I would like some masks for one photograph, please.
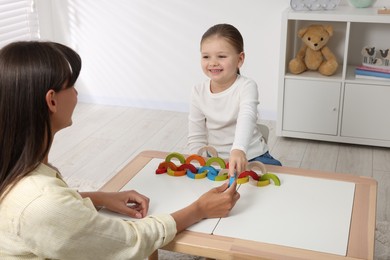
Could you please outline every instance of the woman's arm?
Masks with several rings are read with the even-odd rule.
[[[227,182],[220,186],[212,189],[204,194],[194,202],[188,206],[171,214],[176,222],[177,233],[183,230],[205,218],[213,218],[226,217],[234,206],[241,195],[236,190],[236,181],[229,188]],[[113,211],[133,217],[138,218],[142,218],[146,216],[149,204],[149,199],[135,191],[125,191],[121,192],[84,192],[80,193],[82,197],[88,197],[91,199],[95,206],[103,206]],[[128,206],[128,203],[133,203],[135,207]]]

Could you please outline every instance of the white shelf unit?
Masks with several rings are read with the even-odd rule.
[[[371,80],[355,78],[354,69],[362,63],[361,50],[366,46],[374,46],[378,49],[390,49],[390,15],[377,15],[377,8],[355,8],[347,6],[339,6],[335,11],[295,11],[288,9],[283,14],[282,27],[278,103],[278,116],[276,134],[280,136],[337,142],[390,147],[390,80]],[[295,75],[288,72],[288,62],[295,57],[303,41],[297,36],[298,30],[311,24],[329,24],[333,26],[334,32],[327,45],[337,57],[339,65],[338,71],[333,76],[322,76],[318,71],[307,71],[299,75]]]

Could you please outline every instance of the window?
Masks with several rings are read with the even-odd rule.
[[[34,0],[0,0],[0,48],[9,43],[14,41],[23,40],[35,40],[39,39],[39,26],[37,13],[35,9]]]

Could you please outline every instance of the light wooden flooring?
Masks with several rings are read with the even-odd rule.
[[[189,153],[186,147],[187,129],[187,113],[114,106],[108,106],[80,103],[76,107],[73,117],[73,125],[57,134],[54,141],[49,158],[50,162],[58,168],[70,186],[77,188],[81,191],[98,189],[140,152],[144,150],[157,150],[171,152]],[[390,149],[376,147],[334,143],[297,139],[283,138],[275,136],[275,121],[263,121],[270,128],[269,145],[271,154],[286,166],[335,172],[371,177],[375,178],[378,182],[377,221],[375,255],[377,260],[390,260]],[[179,255],[176,259],[182,259]]]

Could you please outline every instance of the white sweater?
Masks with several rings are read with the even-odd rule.
[[[189,116],[189,124],[188,145],[191,152],[195,153],[202,147],[206,145],[213,146],[218,152],[219,157],[225,159],[229,159],[231,149],[238,149],[245,152],[248,160],[263,154],[268,150],[266,143],[262,140],[262,135],[257,126],[258,116],[258,112],[257,107],[259,103],[258,98],[258,91],[257,84],[252,80],[243,76],[239,75],[231,87],[222,92],[213,94],[210,90],[210,79],[196,86],[192,90],[191,104]]]

